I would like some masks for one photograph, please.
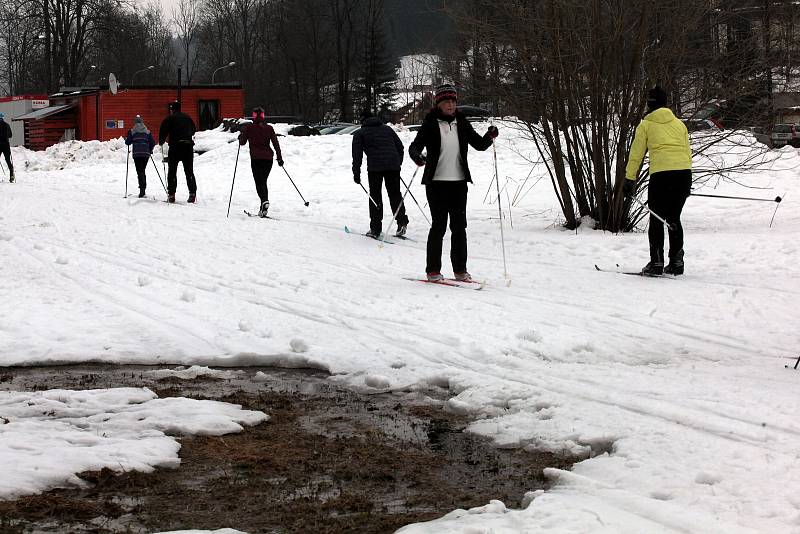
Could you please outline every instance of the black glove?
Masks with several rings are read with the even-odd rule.
[[[636,186],[635,180],[625,179],[623,185],[623,193],[625,197],[631,196],[635,192]]]
[[[498,130],[496,126],[490,126],[487,131],[487,135],[492,139],[495,139],[499,134]]]
[[[284,163],[285,162],[281,159],[278,159],[277,162],[280,167],[283,167]]]
[[[426,156],[422,155],[420,155],[413,161],[419,166],[425,166],[427,162]]]
[[[356,184],[360,184],[361,182],[360,176],[358,174],[354,174],[354,178],[353,176],[354,181]]]

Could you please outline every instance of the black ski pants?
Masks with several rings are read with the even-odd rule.
[[[388,171],[368,171],[368,183],[370,196],[375,202],[369,201],[370,229],[375,235],[379,234],[382,230],[383,207],[382,200],[382,185],[384,182],[388,194],[390,205],[392,210],[392,214],[397,213],[396,219],[398,227],[408,224],[408,219],[404,205],[400,186],[400,170],[392,170]]]
[[[684,235],[680,217],[686,200],[690,194],[692,179],[691,169],[658,172],[650,175],[648,190],[648,204],[651,211],[663,218],[670,224],[671,228],[668,232],[669,236],[669,250],[668,257],[672,258],[676,253],[683,249],[684,241]],[[664,224],[651,214],[648,233],[651,257],[654,261],[658,257],[663,258],[664,240]],[[654,254],[661,254],[655,258]]]
[[[447,229],[448,217],[451,234],[451,243],[450,256],[454,274],[467,272],[466,265],[467,260],[466,213],[467,196],[468,186],[466,180],[460,181],[432,181],[426,185],[426,194],[430,209],[432,220],[432,225],[428,235],[427,248],[426,273],[441,272],[442,263],[441,259],[443,239]]]
[[[143,191],[146,189],[146,166],[149,161],[149,157],[134,157],[134,162],[137,175],[139,189]]]
[[[187,186],[190,194],[196,194],[197,187],[193,171],[193,151],[191,143],[183,143],[179,142],[169,147],[168,158],[168,172],[167,176],[168,186],[168,195],[174,195],[177,188],[177,169],[178,163],[182,163],[186,178]]]
[[[0,151],[3,155],[5,159],[6,164],[8,168],[9,173],[13,174],[13,163],[11,159],[11,155],[10,144],[0,144]]]
[[[256,190],[262,204],[269,201],[268,194],[267,181],[273,165],[273,159],[251,159],[251,168],[255,182]]]

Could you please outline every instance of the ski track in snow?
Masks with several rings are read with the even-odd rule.
[[[402,280],[423,270],[427,227],[416,205],[408,203],[410,240],[385,246],[346,235],[343,225],[367,225],[367,198],[351,183],[349,135],[282,139],[287,167],[311,206],[305,209],[285,174],[273,171],[269,180],[273,220],[253,220],[240,212],[258,200],[243,156],[229,218],[225,214],[236,147],[224,142],[230,135],[212,131],[220,145],[195,159],[199,204],[170,207],[152,168],[148,169],[149,192],[157,200],[123,199],[125,150],[121,143],[64,143],[43,154],[14,149],[21,169],[18,184],[0,184],[0,258],[5,271],[0,283],[4,296],[0,317],[0,362],[7,365],[94,360],[127,363],[312,366],[332,371],[333,379],[366,389],[369,376],[388,376],[393,388],[445,386],[451,392],[448,408],[478,416],[471,430],[493,437],[499,444],[569,451],[590,456],[570,473],[547,471],[557,484],[522,510],[511,511],[498,503],[406,528],[404,532],[462,532],[466,529],[636,532],[791,531],[800,524],[800,470],[796,469],[800,431],[797,375],[782,369],[796,350],[797,245],[800,216],[788,203],[779,210],[773,230],[763,204],[691,198],[684,210],[688,274],[671,282],[595,272],[593,265],[643,265],[648,258],[645,234],[617,236],[582,228],[576,233],[553,228],[553,193],[543,179],[514,210],[515,228],[505,228],[510,284],[503,278],[496,205],[482,204],[483,190],[493,172],[491,156],[472,152],[469,160],[478,185],[471,187],[468,212],[471,272],[488,286],[475,293]],[[798,177],[798,154],[786,149],[768,174],[740,178],[793,195]],[[529,170],[501,138],[497,145],[501,173],[523,180]],[[716,194],[741,194],[741,188],[722,183]],[[414,195],[423,202],[425,190],[415,182]],[[178,196],[187,194],[179,172]],[[449,237],[442,257],[447,271]],[[401,133],[406,147],[413,136]]]

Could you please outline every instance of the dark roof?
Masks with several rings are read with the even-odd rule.
[[[63,105],[51,106],[46,108],[35,110],[26,114],[17,117],[13,119],[14,121],[23,120],[27,120],[42,119],[62,112],[75,107],[75,104]]]

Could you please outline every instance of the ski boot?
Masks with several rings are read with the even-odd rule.
[[[682,275],[684,272],[684,260],[683,262],[684,253],[683,248],[674,254],[670,254],[669,263],[664,269],[664,273],[674,275]]]
[[[188,199],[187,198],[187,203],[195,203],[196,201],[196,194],[194,193],[190,193]]]
[[[664,269],[663,250],[651,249],[650,255],[652,260],[642,269],[641,274],[644,276],[659,276],[663,275]]]
[[[268,215],[269,205],[269,201],[264,201],[261,205],[258,214],[258,216],[262,218],[266,218]]]
[[[398,227],[395,236],[398,237],[402,237],[406,234],[407,230],[407,224],[401,224],[403,225],[398,225]]]
[[[439,272],[429,272],[431,273],[426,273],[426,278],[428,282],[438,282],[443,280],[444,279],[443,275]]]
[[[472,282],[473,280],[469,272],[463,271],[465,272],[454,273],[454,277],[457,281],[466,282]]]

